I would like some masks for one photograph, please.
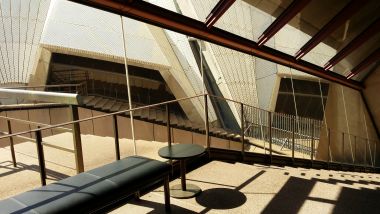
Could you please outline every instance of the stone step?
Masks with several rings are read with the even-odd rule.
[[[179,124],[178,123],[178,121],[176,115],[174,113],[170,113],[170,124],[175,125]]]
[[[95,104],[94,108],[100,108],[100,109],[110,100],[108,99],[104,98],[102,99],[98,102]]]
[[[119,111],[120,108],[123,103],[121,102],[116,102],[112,107],[110,111],[113,112]]]
[[[149,111],[149,119],[153,121],[157,121],[157,115],[156,115],[158,110],[153,108],[150,108]]]
[[[136,117],[140,118],[142,114],[142,110],[141,109],[137,109],[139,110],[135,110],[133,113],[133,116]]]
[[[91,101],[87,103],[87,106],[92,106],[93,107],[101,100],[103,99],[100,97],[95,97],[95,98],[91,100]]]
[[[156,112],[156,121],[161,122],[167,121],[165,119],[166,115],[165,112],[160,109],[159,108]]]
[[[112,106],[116,103],[116,100],[108,100],[108,102],[104,105],[103,106],[101,109],[103,110],[107,110],[107,111],[111,110]]]
[[[145,108],[141,110],[141,118],[145,119],[149,119],[150,117],[149,116],[150,110],[147,108]]]
[[[85,105],[89,103],[89,102],[95,98],[95,96],[86,96],[85,98],[84,96],[83,102]]]
[[[178,124],[176,124],[180,127],[185,127],[185,122],[182,116],[182,115],[177,114],[176,117],[177,115]]]

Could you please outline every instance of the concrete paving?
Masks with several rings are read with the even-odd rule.
[[[198,197],[189,199],[177,199],[171,198],[173,213],[362,213],[377,212],[379,207],[377,204],[380,199],[380,174],[346,172],[258,165],[250,165],[239,163],[229,163],[218,161],[214,161],[187,173],[187,182],[198,185],[203,191]],[[36,146],[34,142],[17,143],[15,147],[18,166],[14,168],[11,161],[10,150],[7,145],[1,145],[0,152],[0,200],[40,186],[39,170],[36,152]],[[89,135],[82,135],[85,171],[115,160],[114,138],[109,137],[101,137]],[[71,153],[44,146],[48,179],[48,183],[76,174],[74,157]],[[110,213],[164,213],[163,189],[159,188],[143,196],[138,200],[133,200],[125,205],[116,209]],[[157,154],[158,149],[166,145],[166,143],[137,140],[137,154],[164,161]],[[69,149],[73,149],[71,133],[64,133],[44,138],[45,142]],[[134,150],[132,140],[120,139],[121,157],[132,155]],[[179,178],[171,182],[171,186],[180,183]]]
[[[203,191],[198,197],[190,199],[177,199],[171,198],[173,213],[309,213],[378,213],[378,202],[380,198],[380,174],[357,173],[308,169],[299,168],[256,165],[247,165],[239,163],[229,163],[214,161],[187,174],[187,182],[200,186]],[[164,213],[162,188],[159,188],[142,197],[140,201],[134,200],[130,203],[115,210],[111,213]],[[171,185],[178,184],[180,180],[171,181]]]

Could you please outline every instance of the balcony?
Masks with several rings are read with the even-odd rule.
[[[319,213],[323,212],[346,213],[368,212],[375,209],[379,197],[380,179],[378,175],[378,168],[369,164],[370,160],[356,164],[334,161],[336,150],[330,150],[332,154],[328,160],[313,159],[315,153],[308,146],[313,144],[303,143],[301,133],[293,133],[293,140],[281,147],[273,141],[286,132],[281,132],[272,124],[260,128],[269,130],[262,134],[266,136],[259,141],[255,140],[255,135],[248,136],[248,132],[244,133],[244,141],[220,139],[210,131],[217,123],[206,124],[203,130],[185,132],[180,130],[176,124],[171,124],[170,115],[161,125],[135,119],[135,143],[131,137],[131,133],[127,129],[131,117],[120,117],[131,110],[123,110],[109,114],[105,113],[86,117],[83,109],[78,111],[83,118],[79,120],[79,126],[72,125],[78,122],[65,122],[61,119],[72,110],[74,120],[78,120],[75,115],[76,108],[71,107],[67,109],[52,108],[48,110],[52,125],[12,118],[18,111],[3,112],[1,118],[4,122],[1,128],[12,127],[1,138],[1,163],[0,180],[2,184],[1,197],[3,199],[39,186],[41,182],[50,183],[74,175],[84,169],[86,171],[112,162],[116,159],[130,156],[135,154],[163,161],[167,161],[158,156],[157,151],[168,144],[168,139],[173,143],[194,143],[202,145],[209,151],[200,157],[188,160],[187,182],[197,184],[203,192],[195,198],[187,199],[172,199],[172,213],[236,212],[241,213]],[[140,200],[126,198],[109,208],[110,213],[123,213],[127,212],[142,213],[164,213],[163,191],[161,187],[152,187],[143,192]],[[179,164],[174,160],[170,186],[179,183]],[[183,101],[193,97],[133,109],[132,111]],[[29,119],[38,117],[36,110],[28,110]],[[80,142],[83,158],[78,157],[77,153]],[[36,138],[36,133],[42,133],[42,139]],[[10,154],[15,154],[14,159],[11,159]],[[39,149],[44,150],[43,154],[39,153]],[[116,138],[108,133],[115,133]],[[313,136],[310,142],[315,142]],[[12,166],[12,160],[17,166]],[[151,139],[147,139],[148,134]]]

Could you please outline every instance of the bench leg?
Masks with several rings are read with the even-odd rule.
[[[169,175],[167,175],[164,179],[164,190],[165,204],[165,208],[166,212],[170,212],[171,208],[170,203],[170,197],[169,180]]]
[[[135,192],[134,197],[135,195],[135,199],[139,201],[140,199],[140,191],[136,191],[138,192]]]

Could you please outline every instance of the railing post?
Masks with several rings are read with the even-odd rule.
[[[116,160],[120,160],[120,152],[119,141],[118,124],[117,119],[117,115],[112,115],[113,117],[113,126],[114,134],[115,146]]]
[[[295,131],[296,123],[295,118],[293,118],[292,125],[292,161],[294,165],[294,159],[295,143]]]
[[[373,165],[375,168],[376,164],[376,153],[377,153],[376,149],[377,141],[375,141],[374,150],[374,158]]]
[[[367,165],[367,143],[365,143],[364,157],[364,165]]]
[[[169,104],[166,104],[167,124],[167,131],[168,141],[168,145],[171,146],[171,135],[170,120],[170,109]]]
[[[269,129],[269,149],[270,159],[270,163],[272,163],[272,112],[268,111],[268,121],[269,125],[268,123]]]
[[[72,130],[74,146],[75,156],[76,167],[77,173],[80,173],[84,171],[83,155],[82,148],[81,137],[80,128],[80,124],[78,123],[73,123],[73,127]],[[78,107],[74,105],[72,105],[70,106],[71,110],[72,121],[77,120],[79,120],[78,109]]]
[[[242,154],[244,159],[245,150],[244,152],[245,145],[244,132],[245,127],[244,126],[244,107],[243,103],[240,103],[241,111],[241,136],[242,150]]]
[[[328,155],[328,158],[327,163],[328,161],[328,165],[329,167],[330,159],[331,159],[330,154],[330,150],[331,136],[331,131],[329,127],[328,129],[328,151],[327,149],[328,153],[327,151]]]
[[[11,153],[13,165],[15,167],[17,167],[16,159],[15,154],[14,145],[13,136],[11,136],[10,138],[9,136],[10,144]],[[8,134],[12,134],[12,132],[10,120],[7,120],[8,132]]]
[[[210,148],[210,144],[209,129],[209,122],[208,107],[207,94],[205,94],[204,96],[205,108],[204,106],[205,120],[205,131],[207,149],[209,152]]]
[[[356,134],[354,137],[354,166],[356,164],[356,160],[357,156],[356,153],[357,155],[356,148]]]
[[[44,154],[42,142],[42,138],[41,131],[39,130],[35,132],[36,140],[37,152],[39,165],[40,167],[40,171],[41,185],[44,186],[46,185],[46,170],[45,165]],[[40,128],[39,126],[38,128]]]
[[[92,93],[95,93],[95,89],[94,78],[92,80]]]
[[[343,160],[344,164],[346,162],[345,153],[345,147],[344,143],[345,145],[344,132],[342,132],[342,146]]]
[[[315,135],[314,131],[315,125],[314,126],[314,121],[312,121],[312,125],[311,130],[312,128],[311,133],[312,131],[311,136],[311,161],[313,164],[314,154],[314,142],[315,144],[314,139],[314,133]]]

